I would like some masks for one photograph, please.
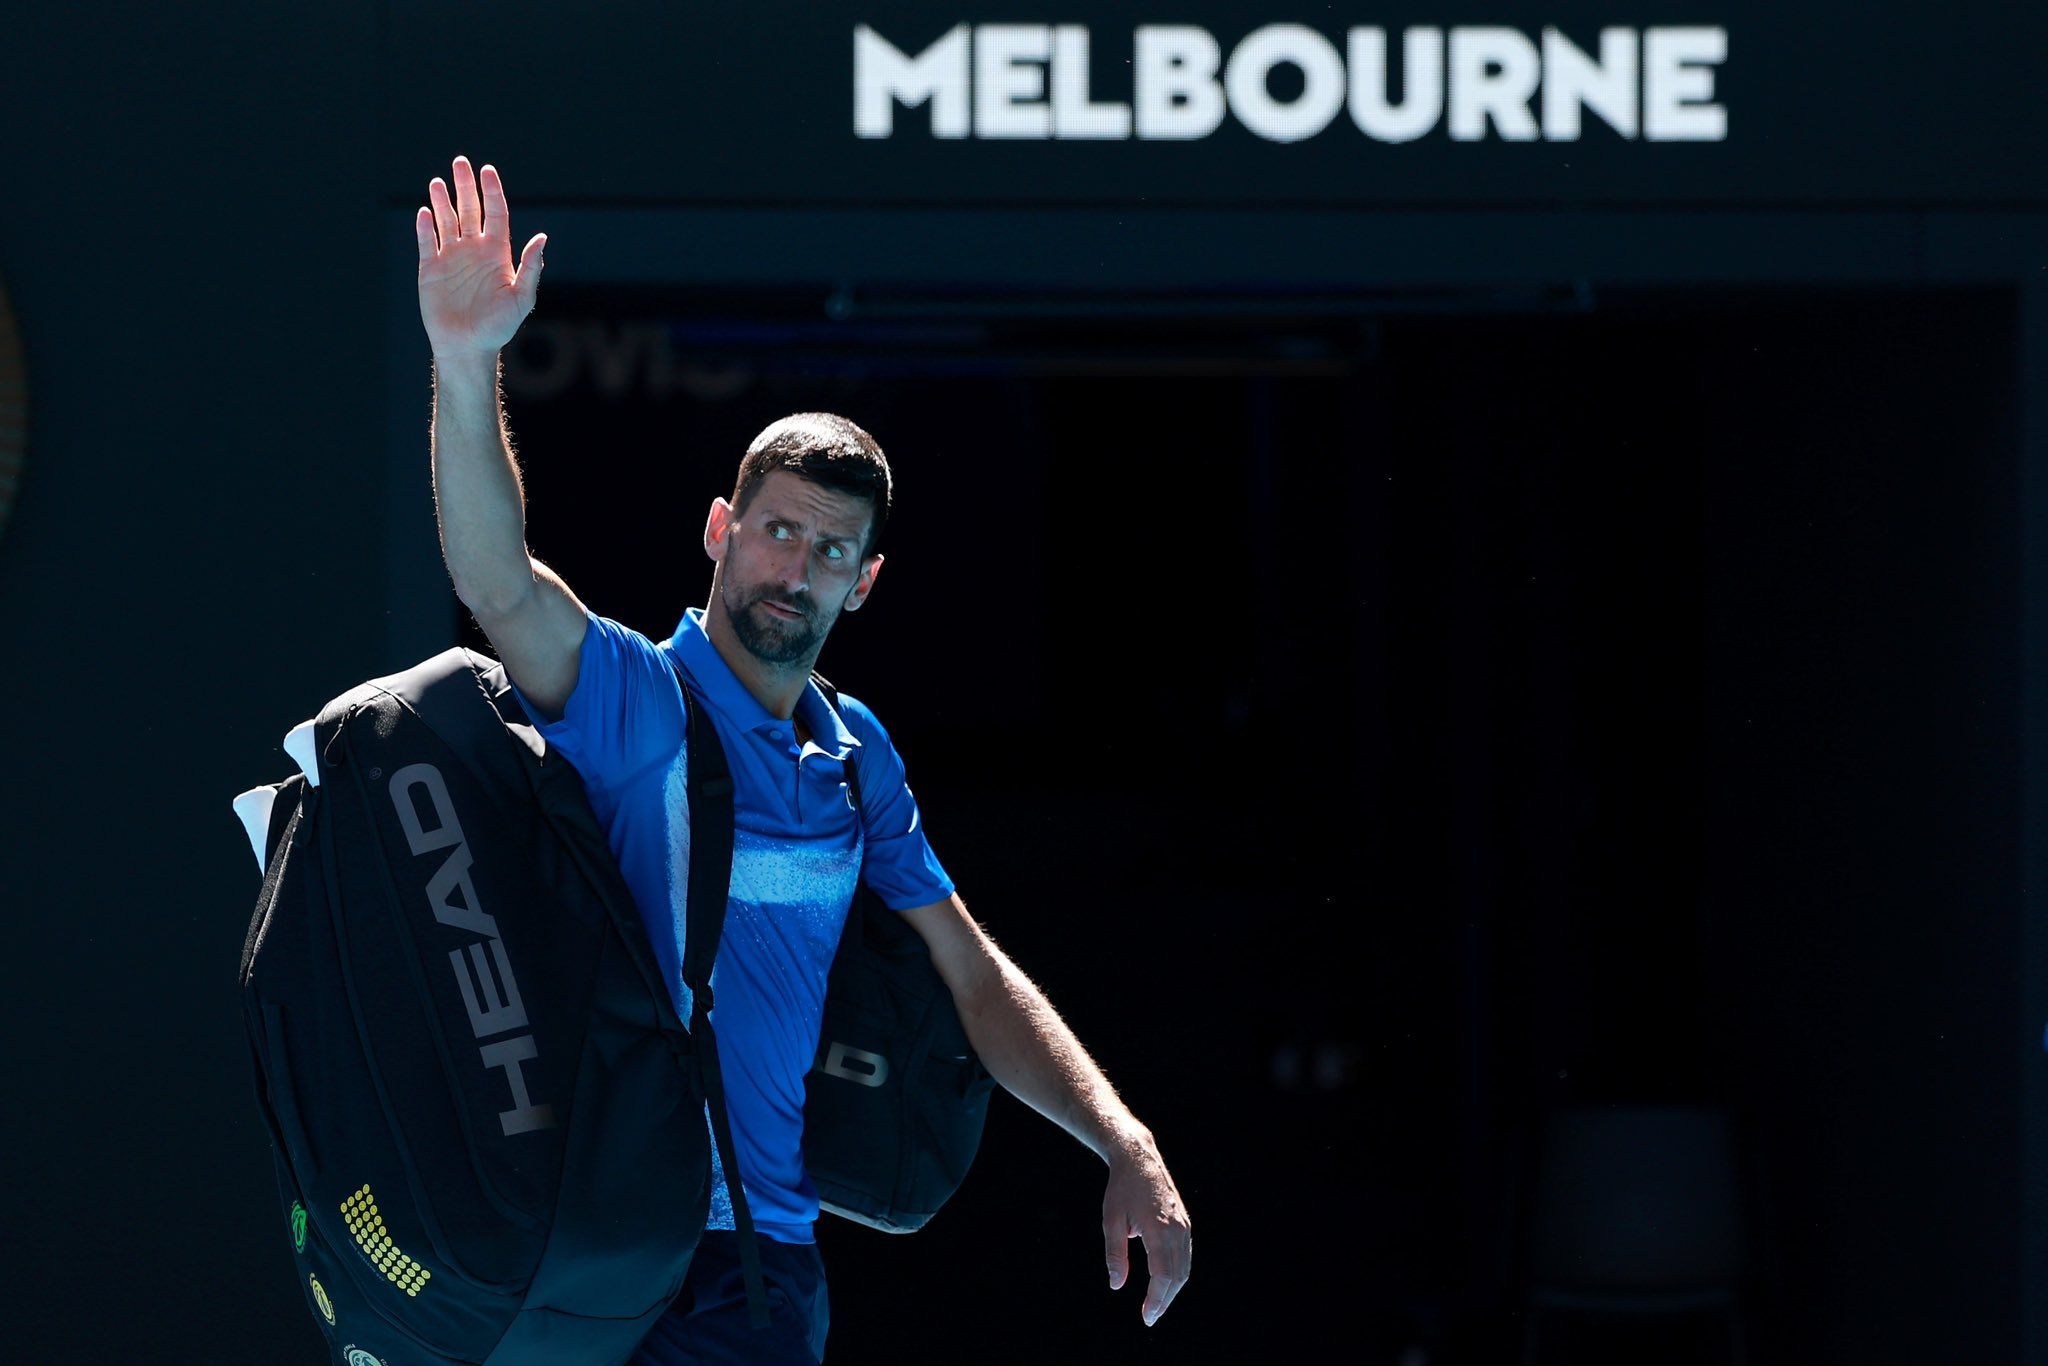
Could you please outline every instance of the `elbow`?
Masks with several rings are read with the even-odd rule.
[[[507,615],[517,610],[535,590],[530,570],[525,575],[515,577],[508,575],[486,578],[451,575],[456,596],[480,623]]]

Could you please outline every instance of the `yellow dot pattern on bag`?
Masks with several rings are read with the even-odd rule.
[[[431,1277],[430,1271],[397,1249],[388,1235],[369,1186],[366,1184],[341,1202],[341,1210],[348,1228],[362,1253],[395,1285],[411,1297],[415,1297]]]

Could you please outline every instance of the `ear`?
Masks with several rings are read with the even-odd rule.
[[[704,532],[704,548],[708,557],[715,562],[722,562],[728,543],[729,532],[737,517],[729,501],[723,497],[718,497],[710,506]]]
[[[873,554],[866,559],[854,586],[849,592],[843,611],[857,611],[872,589],[884,559],[881,554]]]

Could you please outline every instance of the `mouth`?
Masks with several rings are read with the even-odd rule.
[[[783,620],[799,620],[803,618],[803,613],[785,605],[771,601],[763,600],[760,605],[773,616]]]

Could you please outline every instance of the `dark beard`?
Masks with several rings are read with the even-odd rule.
[[[736,607],[730,590],[722,590],[728,617],[742,647],[763,663],[780,666],[806,664],[814,657],[831,625],[819,622],[815,604],[801,597],[791,600],[778,598],[773,590],[763,589],[752,594]],[[757,610],[758,605],[770,599],[788,602],[806,613],[801,620],[787,621],[768,615],[765,609]]]

